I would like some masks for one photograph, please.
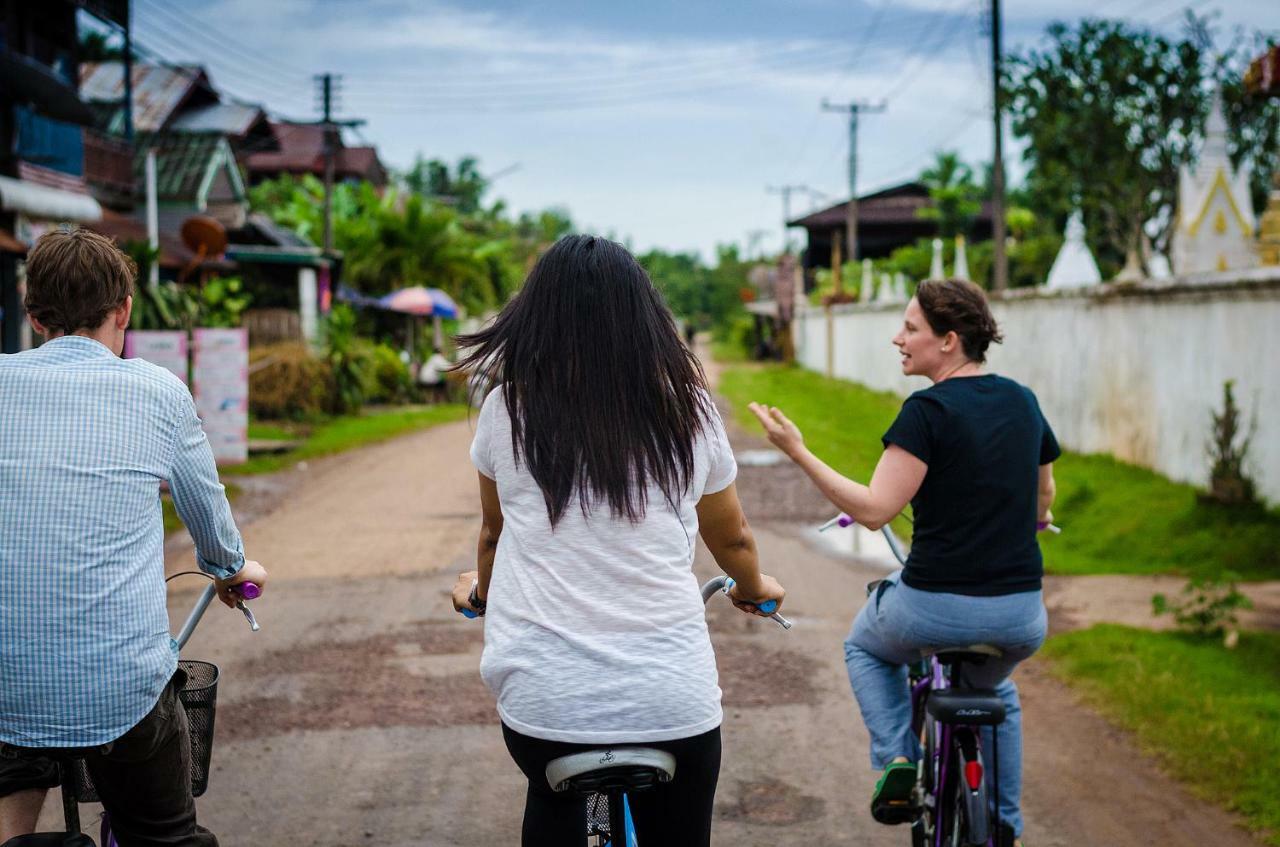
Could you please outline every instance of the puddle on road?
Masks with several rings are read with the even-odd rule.
[[[745,450],[735,453],[735,460],[740,466],[753,467],[769,467],[781,465],[787,461],[787,457],[778,449],[757,449]]]
[[[790,826],[804,823],[822,816],[825,810],[825,803],[821,798],[802,793],[798,788],[780,780],[771,779],[757,782],[738,781],[735,802],[722,804],[716,809],[719,818],[751,824],[774,826]]]
[[[804,531],[805,537],[822,550],[836,555],[857,557],[860,561],[882,568],[887,572],[898,569],[900,565],[894,556],[882,532],[873,532],[857,524],[849,527],[836,526],[821,532],[815,528]]]

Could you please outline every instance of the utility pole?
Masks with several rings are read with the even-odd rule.
[[[993,253],[993,288],[997,291],[1006,290],[1008,282],[1008,268],[1006,250],[1006,231],[1004,207],[1005,197],[1005,185],[1002,152],[1002,109],[1000,88],[1002,48],[1000,0],[991,0],[991,25],[994,143],[992,179]]]
[[[353,120],[335,121],[333,117],[335,94],[335,83],[341,78],[329,73],[316,75],[315,79],[319,85],[323,118],[319,123],[323,130],[324,180],[323,250],[326,255],[333,251],[332,199],[336,165],[336,155],[340,141],[339,131],[341,127],[355,127],[363,124],[364,120]]]
[[[872,114],[883,112],[887,106],[885,101],[875,104],[861,101],[844,104],[832,104],[824,99],[822,109],[830,112],[847,113],[849,117],[849,140],[848,177],[850,198],[847,208],[846,224],[847,236],[847,261],[855,261],[859,259],[857,235],[857,140],[859,115],[863,113]]]
[[[790,204],[791,195],[793,191],[808,192],[812,190],[805,184],[785,184],[780,186],[766,186],[766,192],[773,194],[780,194],[782,198],[783,209],[782,230],[782,245],[781,252],[788,253],[788,242],[789,222],[791,217]]]

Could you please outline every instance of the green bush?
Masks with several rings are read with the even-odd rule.
[[[324,322],[325,359],[331,369],[333,388],[330,398],[330,411],[336,414],[354,414],[360,409],[374,389],[375,381],[373,344],[357,335],[355,312],[347,305],[338,305],[333,308]]]
[[[750,359],[755,339],[755,318],[750,314],[739,314],[731,319],[715,325],[712,332],[713,346],[718,357],[733,361]]]
[[[411,397],[412,383],[408,367],[402,360],[398,350],[386,344],[379,344],[372,348],[372,368],[373,374],[372,389],[367,397],[371,402],[392,403],[404,403]]]
[[[320,416],[331,406],[332,378],[329,367],[325,361],[312,355],[306,344],[295,342],[277,344],[253,348],[250,352],[249,403],[251,415],[263,419],[306,419]]]

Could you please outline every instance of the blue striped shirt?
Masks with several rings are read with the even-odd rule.
[[[163,525],[158,486],[167,479],[176,508],[194,538],[199,568],[216,577],[232,576],[244,563],[243,546],[189,391],[176,376],[143,360],[119,358],[97,340],[63,335],[36,349],[0,357],[0,742],[27,747],[98,746],[120,737],[149,713],[176,667],[177,649],[169,630],[164,582]]]

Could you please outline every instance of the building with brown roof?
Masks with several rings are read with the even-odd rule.
[[[937,235],[936,221],[920,217],[920,210],[933,206],[927,187],[918,182],[908,182],[858,197],[858,231],[857,236],[860,258],[884,258],[900,247],[911,245],[919,239]],[[831,267],[833,241],[845,238],[848,200],[789,221],[788,226],[802,227],[807,231],[808,241],[803,263],[806,270]],[[992,231],[990,202],[983,202],[979,215],[973,221],[969,235],[974,240],[990,240]]]
[[[323,179],[325,171],[325,130],[320,125],[309,123],[272,122],[271,127],[279,146],[277,152],[254,152],[247,157],[245,164],[251,185],[286,174],[297,176],[310,174]],[[340,181],[367,181],[378,187],[386,186],[389,177],[373,146],[346,147],[339,136],[335,160],[335,178]]]

